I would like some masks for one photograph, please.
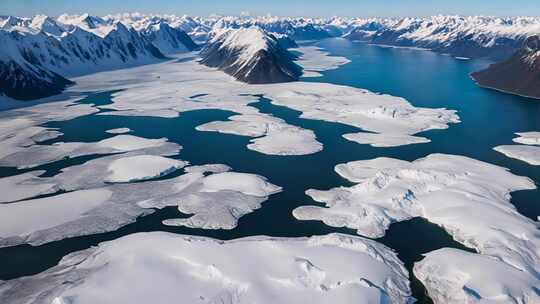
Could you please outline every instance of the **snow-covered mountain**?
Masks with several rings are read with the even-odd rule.
[[[538,98],[540,98],[540,36],[531,36],[525,42],[522,48],[507,60],[491,65],[487,69],[471,74],[472,78],[480,85],[486,87],[504,91],[511,93]]]
[[[380,19],[368,19],[364,22],[357,20],[357,27],[344,36],[352,40],[361,40],[376,44],[399,46],[427,48],[437,52],[449,54],[456,57],[503,59],[509,57],[522,45],[526,38],[540,32],[540,18],[525,17],[503,18],[474,16],[470,17],[450,16],[435,16],[424,18]]]
[[[0,70],[1,80],[0,93],[16,99],[32,99],[57,94],[71,82],[67,78],[101,71],[154,62],[166,58],[163,53],[193,50],[197,47],[185,32],[170,27],[166,24],[159,23],[150,25],[143,29],[138,29],[115,20],[86,15],[62,15],[55,19],[45,16],[36,16],[32,18],[0,17]]]
[[[233,29],[233,28],[223,30],[214,34],[212,38],[201,52],[201,63],[211,67],[216,67],[241,81],[249,83],[269,83],[293,81],[298,79],[302,73],[301,67],[294,63],[295,56],[291,53],[287,51],[285,47],[281,45],[277,38],[259,27],[253,26],[253,27]]]
[[[269,17],[251,17],[247,18],[243,17],[232,17],[230,16],[219,19],[213,26],[212,31],[218,31],[230,28],[247,28],[255,26],[259,27],[268,32],[273,33],[277,33],[286,35],[295,40],[309,40],[322,39],[332,37],[324,28],[325,23],[324,19],[306,18],[291,18]]]
[[[103,18],[107,20],[115,20],[131,26],[140,31],[145,29],[150,25],[160,23],[165,23],[174,29],[182,31],[188,34],[189,37],[198,43],[203,43],[207,41],[208,37],[208,33],[212,30],[212,26],[219,20],[213,17],[192,17],[185,15],[181,16],[171,15],[155,15],[136,13],[124,13],[122,14],[108,15]]]

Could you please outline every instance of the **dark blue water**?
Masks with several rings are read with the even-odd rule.
[[[67,239],[35,247],[24,245],[0,249],[0,279],[9,279],[40,272],[56,264],[62,255],[131,233],[156,230],[208,236],[223,239],[229,239],[252,235],[293,236],[319,235],[334,232],[355,233],[351,230],[331,228],[315,221],[296,221],[290,212],[298,206],[315,202],[303,193],[308,188],[325,189],[349,184],[332,170],[336,164],[354,160],[367,159],[383,156],[412,160],[437,152],[466,155],[510,168],[514,173],[531,177],[536,181],[540,181],[540,169],[505,157],[491,149],[497,145],[511,143],[513,132],[540,130],[540,102],[477,88],[468,77],[469,73],[486,63],[477,61],[461,61],[428,52],[403,49],[389,49],[348,42],[340,39],[332,39],[319,43],[334,54],[348,57],[352,62],[336,70],[326,72],[323,78],[305,79],[311,81],[321,81],[366,88],[370,90],[405,97],[416,106],[445,107],[458,110],[463,122],[445,130],[428,131],[422,134],[432,139],[432,143],[392,148],[376,148],[347,141],[340,135],[359,130],[349,126],[298,118],[299,112],[287,108],[271,105],[266,99],[254,97],[254,104],[261,112],[270,113],[294,125],[313,130],[324,145],[324,151],[308,156],[269,156],[246,149],[249,138],[194,130],[195,126],[214,120],[223,120],[234,113],[216,110],[185,112],[179,118],[122,117],[91,115],[64,122],[54,122],[47,125],[60,128],[66,135],[52,141],[94,141],[109,137],[104,131],[112,128],[129,127],[136,135],[149,138],[166,137],[185,146],[178,158],[190,161],[192,164],[223,163],[230,165],[235,171],[261,174],[284,188],[283,192],[272,196],[260,209],[240,219],[238,227],[232,230],[207,230],[162,226],[161,220],[180,216],[177,208],[166,208],[113,232]],[[397,251],[410,271],[414,262],[421,259],[421,254],[443,247],[465,248],[450,237],[440,228],[420,218],[401,223],[393,224],[385,237],[379,240]],[[524,191],[514,194],[513,202],[524,215],[534,218],[540,214],[539,191]],[[97,156],[86,156],[42,166],[50,176],[65,166],[81,163]],[[412,277],[413,294],[421,303],[430,303],[421,285]],[[110,100],[110,92],[90,96],[84,102],[107,104]],[[0,168],[0,177],[18,173],[14,168]]]

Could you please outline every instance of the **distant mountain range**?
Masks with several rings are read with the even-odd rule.
[[[289,43],[288,40],[282,41],[261,28],[256,26],[245,28],[232,28],[222,29],[214,33],[212,38],[208,42],[206,46],[201,52],[201,59],[200,63],[212,67],[216,67],[239,80],[244,82],[256,84],[267,83],[285,82],[298,80],[302,73],[302,68],[293,61],[297,57],[285,49]]]
[[[487,69],[471,74],[472,78],[480,85],[486,87],[516,94],[540,99],[540,36],[531,36],[525,42],[522,48],[507,60],[491,65]]]
[[[16,99],[32,99],[56,94],[72,83],[68,78],[95,72],[154,62],[165,59],[167,54],[194,50],[209,41],[216,46],[215,35],[233,29],[257,27],[277,41],[281,49],[296,46],[295,40],[311,40],[332,37],[340,37],[376,44],[424,48],[458,57],[478,58],[483,57],[499,60],[506,59],[517,51],[529,36],[540,33],[540,18],[516,17],[512,18],[440,16],[421,18],[386,19],[382,18],[296,18],[264,17],[199,17],[164,15],[148,15],[135,13],[111,15],[100,17],[85,15],[62,15],[58,17],[36,16],[32,18],[22,18],[10,16],[0,16],[0,93]],[[243,80],[250,82],[285,80],[296,79],[297,67],[289,62],[291,54],[285,51],[269,48],[273,57],[264,59],[261,52],[256,69],[264,63],[274,62],[273,66],[280,69],[270,71],[273,75],[256,80],[251,76]],[[242,80],[231,63],[217,62],[219,52],[210,52],[211,47],[207,46],[203,63],[222,68]]]
[[[449,54],[455,57],[478,58],[487,58],[497,60],[506,59],[519,49],[528,36],[540,33],[540,18],[524,17],[505,18],[485,17],[434,16],[425,18],[381,19],[367,19],[363,21],[357,20],[355,28],[343,36],[349,39],[364,41],[375,44],[397,46],[425,48],[436,52]]]
[[[85,15],[76,16],[62,15],[55,19],[44,16],[37,16],[30,18],[5,17],[0,19],[0,93],[16,99],[33,99],[56,94],[72,83],[67,78],[94,72],[153,62],[165,59],[164,53],[194,50],[197,46],[184,31],[172,28],[166,23],[149,23],[144,29],[137,29],[113,19],[106,19]]]

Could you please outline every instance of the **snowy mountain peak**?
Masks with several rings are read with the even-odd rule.
[[[295,56],[286,50],[275,37],[259,27],[253,26],[254,27],[231,29],[215,30],[214,34],[206,46],[201,53],[202,58],[201,63],[211,67],[216,67],[231,75],[237,79],[249,83],[270,83],[292,81],[297,80],[302,72],[301,67],[294,63]]]
[[[219,43],[221,49],[227,49],[232,51],[241,50],[241,55],[239,60],[248,60],[261,50],[268,50],[277,44],[277,40],[257,26],[248,28],[232,29],[227,29],[220,32],[209,41],[210,44]]]

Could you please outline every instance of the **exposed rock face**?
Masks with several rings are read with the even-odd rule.
[[[254,84],[285,82],[298,80],[302,73],[302,68],[293,62],[295,56],[286,50],[280,43],[277,38],[258,27],[249,27],[251,28],[230,29],[222,31],[214,35],[205,48],[201,52],[201,63],[211,67],[216,67],[221,70],[241,81]]]
[[[540,98],[540,40],[539,36],[531,36],[524,43],[522,49],[517,52],[510,58],[502,62],[490,65],[487,69],[473,73],[472,78],[481,86],[520,95],[536,98]]]

